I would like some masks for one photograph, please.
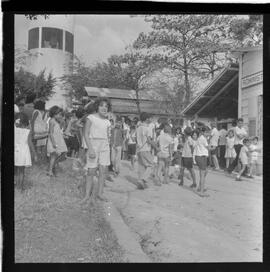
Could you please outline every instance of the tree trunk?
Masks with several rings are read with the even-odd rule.
[[[189,80],[188,69],[186,53],[184,50],[183,54],[184,68],[184,75],[185,85],[185,89],[186,93],[184,103],[186,107],[190,102],[191,93],[190,92],[190,87]],[[185,37],[183,34],[183,44],[185,48]]]

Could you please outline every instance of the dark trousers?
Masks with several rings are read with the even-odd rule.
[[[226,145],[220,145],[219,148],[219,164],[221,168],[225,168],[226,166],[225,154],[226,150]]]
[[[238,163],[240,151],[241,151],[241,147],[244,145],[241,144],[236,144],[238,145],[234,145],[234,148],[236,152],[236,157],[233,162],[229,165],[228,172],[230,173],[234,170]]]

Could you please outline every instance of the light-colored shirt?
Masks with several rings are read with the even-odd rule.
[[[147,138],[152,136],[151,130],[150,130],[148,125],[147,124],[142,122],[137,129],[136,134],[137,132],[137,138],[138,152],[143,151],[151,151],[151,145],[147,142]]]
[[[109,129],[109,128],[111,124],[109,120],[101,118],[93,114],[89,114],[87,118],[88,119],[91,121],[91,124],[89,138],[92,139],[108,139]]]
[[[219,140],[219,145],[226,145],[226,139],[227,131],[225,129],[221,129],[219,132],[220,135]]]
[[[136,130],[130,130],[127,135],[128,143],[129,144],[136,144],[136,136],[137,138],[136,134]]]
[[[173,144],[173,138],[167,133],[163,133],[162,135],[158,136],[157,141],[159,144],[161,152],[166,154],[169,155],[169,146]]]
[[[237,126],[235,129],[235,143],[234,143],[235,145],[239,144],[243,144],[243,139],[247,136],[247,132],[244,127],[240,128]],[[237,136],[240,134],[242,137]]]
[[[182,155],[182,157],[188,158],[192,158],[192,149],[190,148],[194,147],[195,141],[190,137],[192,136],[188,136],[188,137],[185,141],[183,148]]]
[[[214,127],[211,132],[210,145],[213,146],[218,146],[218,142],[219,138],[220,135],[218,130],[216,130],[218,129]]]
[[[226,137],[226,144],[229,149],[232,149],[234,146],[235,137],[229,138],[231,137]]]
[[[208,148],[207,148],[208,146],[207,139],[202,135],[197,139],[194,150],[194,155],[197,156],[208,156]]]

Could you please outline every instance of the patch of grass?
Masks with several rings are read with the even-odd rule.
[[[70,163],[67,161],[62,164],[62,170],[59,174],[58,178],[50,180],[46,175],[42,174],[44,167],[39,166],[35,166],[27,170],[26,177],[31,187],[22,194],[15,189],[15,262],[123,262],[123,252],[117,241],[116,237],[110,226],[104,216],[102,206],[99,205],[88,207],[84,209],[78,204],[79,198],[79,193],[77,187],[79,181],[76,176],[76,173],[72,172]]]

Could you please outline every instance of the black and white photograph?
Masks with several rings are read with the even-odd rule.
[[[96,14],[46,14],[14,14],[14,255],[14,263],[223,263],[262,262],[263,258],[263,18],[262,14],[210,14],[202,13]]]

